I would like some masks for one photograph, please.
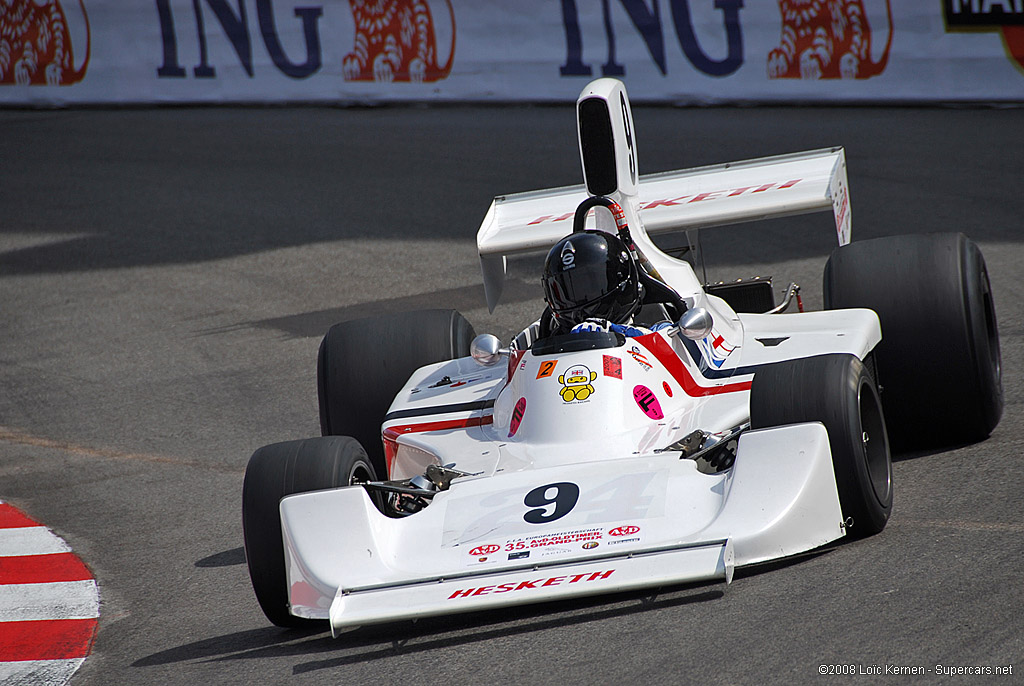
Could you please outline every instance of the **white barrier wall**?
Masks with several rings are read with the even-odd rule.
[[[0,105],[204,102],[573,101],[588,79],[602,75],[623,78],[635,102],[710,103],[735,102],[837,102],[1024,101],[1024,0],[521,0],[498,2],[471,0],[0,0]]]

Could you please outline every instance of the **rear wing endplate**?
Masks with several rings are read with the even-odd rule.
[[[851,216],[844,148],[833,148],[640,176],[634,203],[643,226],[633,228],[651,235],[712,227],[827,210],[832,209],[839,245],[850,243]],[[546,249],[571,232],[574,209],[589,196],[584,184],[495,197],[477,233],[477,242],[489,310],[493,311],[500,298],[505,276],[507,256]]]

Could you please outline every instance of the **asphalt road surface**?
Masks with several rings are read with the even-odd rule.
[[[571,107],[418,109],[191,109],[0,113],[0,496],[56,530],[91,567],[101,586],[102,613],[95,647],[73,684],[362,684],[821,683],[820,669],[884,670],[882,675],[829,677],[835,683],[962,683],[948,668],[1013,665],[1013,677],[987,677],[983,683],[1011,683],[1024,669],[1024,525],[1022,379],[1024,373],[1023,194],[1024,109],[898,109],[870,108],[636,109],[640,167],[644,173],[836,145],[847,147],[855,239],[897,233],[960,230],[978,240],[988,261],[1001,333],[1006,406],[1002,422],[987,441],[954,449],[896,456],[894,513],[884,533],[821,554],[740,574],[730,586],[693,586],[367,628],[334,640],[328,634],[276,629],[265,620],[251,592],[242,549],[240,498],[245,461],[261,444],[319,434],[314,363],[320,337],[332,322],[379,312],[439,306],[457,307],[482,331],[506,338],[541,312],[538,257],[514,260],[505,304],[492,316],[485,311],[474,234],[493,195],[580,182]],[[799,281],[809,308],[821,308],[821,271],[835,238],[830,217],[822,214],[705,232],[709,280],[774,274],[777,286]],[[923,677],[886,677],[886,666],[925,668]]]

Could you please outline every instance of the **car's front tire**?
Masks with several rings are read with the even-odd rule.
[[[893,499],[892,466],[885,421],[877,388],[867,366],[855,356],[846,354],[830,354],[765,365],[755,373],[751,389],[750,404],[751,429],[757,429],[806,422],[821,422],[827,430],[839,499],[844,518],[849,522],[848,535],[858,537],[872,535],[884,529],[891,512]]]
[[[283,497],[294,494],[341,487],[376,480],[374,469],[360,443],[348,436],[332,436],[276,443],[257,449],[250,459],[245,472],[242,509],[245,550],[250,577],[258,602],[269,620],[277,626],[288,627],[326,628],[325,621],[300,618],[290,614],[279,504]]]

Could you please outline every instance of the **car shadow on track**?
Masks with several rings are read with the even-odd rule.
[[[677,591],[680,587],[662,589],[658,591],[634,592],[584,600],[578,599],[503,610],[433,618],[417,622],[385,625],[354,633],[344,647],[364,649],[341,656],[297,664],[292,668],[295,675],[404,654],[424,653],[438,649],[463,646],[517,635],[581,625],[630,615],[717,600],[724,595],[722,589],[690,585],[683,588],[693,591],[682,596],[658,597]],[[410,644],[413,639],[426,639]],[[455,635],[444,635],[449,632],[459,632]],[[339,640],[347,641],[343,635]]]
[[[606,596],[425,619],[414,622],[398,622],[357,629],[334,639],[322,631],[266,627],[227,634],[183,645],[150,655],[134,662],[132,667],[148,667],[199,660],[215,662],[232,660],[314,655],[322,653],[335,653],[333,657],[295,664],[292,673],[299,674],[392,657],[399,654],[416,654],[442,648],[463,646],[505,637],[608,620],[624,616],[718,600],[725,595],[720,588],[692,584],[645,591],[636,591]],[[343,649],[344,655],[335,655]]]
[[[246,564],[246,560],[244,547],[238,547],[208,556],[199,560],[194,563],[194,567],[205,568],[209,568],[233,566]]]
[[[317,637],[316,643],[323,643],[326,650],[331,644],[331,638],[319,631],[292,629],[282,629],[270,626],[247,630],[200,640],[146,656],[132,663],[131,667],[151,667],[200,660],[222,659],[232,653],[234,657],[277,655],[287,655],[296,652],[291,646],[294,641]],[[301,652],[305,653],[310,648],[306,647]],[[300,645],[307,646],[309,642],[305,642]]]

